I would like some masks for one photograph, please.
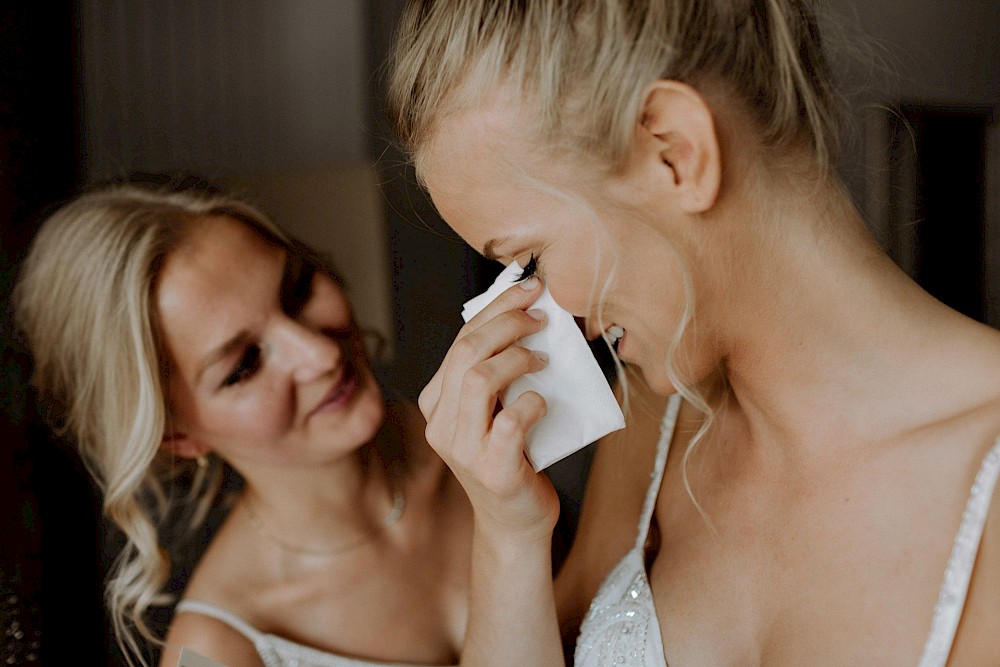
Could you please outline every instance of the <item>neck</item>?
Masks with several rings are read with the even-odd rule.
[[[247,484],[240,503],[249,506],[251,512],[272,536],[285,543],[323,550],[324,546],[337,545],[360,535],[368,534],[384,524],[386,518],[398,502],[403,480],[399,465],[406,418],[401,408],[390,411],[375,440],[360,447],[354,452],[326,465],[287,469],[264,468],[241,472]]]
[[[985,339],[996,334],[941,305],[901,272],[875,244],[851,205],[831,186],[824,192],[781,201],[766,214],[748,222],[744,206],[725,232],[732,251],[723,264],[707,270],[710,288],[696,297],[719,336],[717,343],[722,366],[738,414],[742,416],[751,443],[781,446],[790,456],[821,452],[840,457],[845,446],[885,443],[923,424],[946,418],[973,399],[974,383],[955,382],[956,389],[942,400],[941,384],[959,368],[971,369],[984,362],[970,358],[971,338]],[[816,206],[817,194],[829,204]]]

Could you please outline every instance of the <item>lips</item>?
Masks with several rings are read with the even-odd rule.
[[[353,363],[347,362],[342,366],[342,372],[336,383],[327,393],[309,416],[319,413],[338,411],[351,402],[361,383],[361,377]]]

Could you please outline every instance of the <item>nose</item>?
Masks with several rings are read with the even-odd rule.
[[[275,332],[273,339],[273,348],[274,362],[288,369],[297,383],[307,383],[321,378],[340,367],[343,362],[344,350],[338,341],[303,323],[292,319],[285,319]]]

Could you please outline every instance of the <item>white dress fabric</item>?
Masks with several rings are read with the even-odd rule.
[[[329,653],[304,645],[296,643],[275,635],[261,632],[236,615],[215,605],[197,600],[184,599],[177,604],[175,612],[193,612],[217,619],[227,624],[248,638],[254,645],[265,667],[418,667],[413,663],[386,663],[347,657]]]
[[[610,573],[595,597],[583,622],[575,653],[574,667],[664,667],[666,663],[660,626],[650,588],[645,565],[645,544],[659,491],[681,401],[679,395],[673,395],[664,414],[650,486],[644,503],[635,544]],[[945,667],[964,606],[967,591],[987,514],[1000,470],[1000,437],[984,458],[972,487],[948,564],[919,667]]]

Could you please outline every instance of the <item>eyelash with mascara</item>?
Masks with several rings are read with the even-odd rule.
[[[317,268],[314,263],[297,256],[292,256],[287,259],[279,295],[282,308],[288,316],[296,317],[312,296],[313,283]],[[230,387],[244,382],[252,378],[260,368],[262,363],[261,345],[251,344],[246,347],[235,367],[223,381],[222,388]]]
[[[514,282],[521,282],[534,275],[535,275],[538,269],[538,262],[536,257],[533,253],[530,257],[529,261],[518,276],[514,280]]]
[[[261,350],[259,346],[254,344],[248,346],[241,356],[235,369],[227,376],[223,382],[223,387],[227,387],[235,385],[245,381],[254,375],[260,367],[261,359]]]

